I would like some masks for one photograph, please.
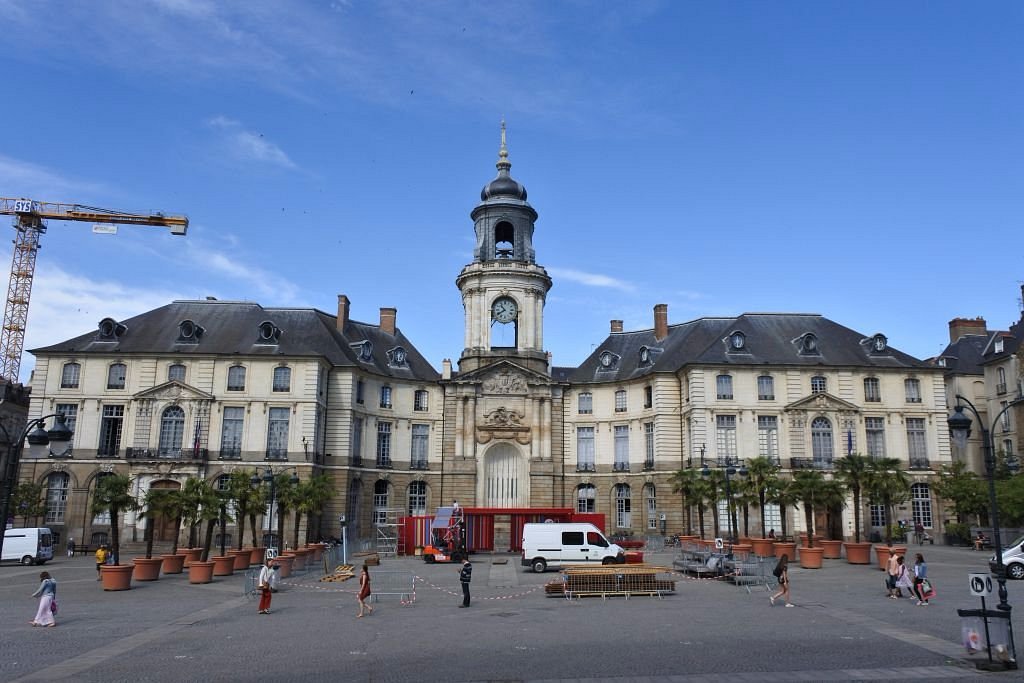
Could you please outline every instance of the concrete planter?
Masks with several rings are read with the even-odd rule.
[[[235,558],[229,555],[217,556],[211,558],[214,564],[213,575],[216,576],[229,576],[233,574],[234,570]]]
[[[846,557],[849,564],[870,564],[871,560],[871,550],[872,544],[869,542],[845,542],[845,547]]]
[[[185,558],[184,554],[166,554],[161,556],[163,574],[181,574],[183,571],[183,567]]]
[[[104,591],[119,591],[131,589],[131,580],[134,569],[134,565],[102,565],[101,570],[102,587]]]
[[[801,547],[799,553],[799,563],[802,568],[815,569],[820,569],[822,566],[822,559],[824,548],[818,547]]]
[[[132,560],[134,565],[133,576],[134,580],[139,581],[154,581],[159,579],[161,569],[163,562],[162,558],[153,558],[137,557]]]
[[[834,540],[821,540],[820,544],[823,550],[823,559],[841,559],[842,553],[842,541]]]
[[[190,562],[188,575],[190,584],[204,584],[212,582],[215,563],[211,561],[204,562],[197,560]]]

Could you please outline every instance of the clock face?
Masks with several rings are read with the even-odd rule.
[[[516,303],[512,299],[503,297],[496,300],[492,306],[492,316],[495,321],[502,323],[508,323],[516,319],[518,309]]]

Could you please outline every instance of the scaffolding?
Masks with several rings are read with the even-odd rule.
[[[376,539],[376,551],[380,557],[395,557],[399,554],[405,554],[404,510],[398,509],[385,509],[375,511],[378,516],[375,525],[377,534]]]

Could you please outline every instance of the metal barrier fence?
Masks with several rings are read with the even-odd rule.
[[[409,571],[393,570],[377,570],[370,571],[371,587],[371,601],[378,602],[380,596],[399,596],[401,605],[410,605],[414,603],[416,598],[415,587],[415,574]]]

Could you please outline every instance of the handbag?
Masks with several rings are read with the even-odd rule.
[[[58,604],[55,595],[51,599],[50,609],[51,613],[55,616],[58,612]]]
[[[929,579],[923,579],[921,583],[921,593],[924,595],[925,599],[931,599],[935,595],[935,591],[933,586]]]

